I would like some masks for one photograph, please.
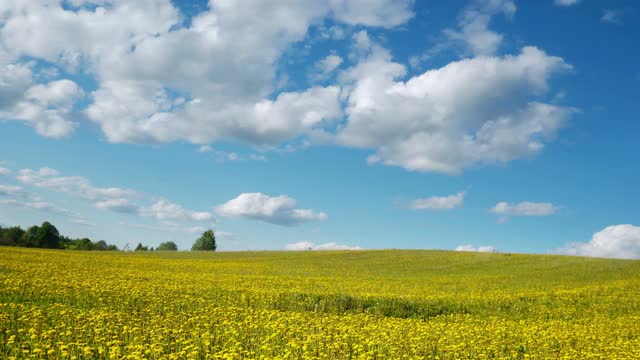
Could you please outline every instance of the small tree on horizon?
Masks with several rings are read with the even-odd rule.
[[[215,234],[213,230],[210,229],[203,232],[202,236],[195,241],[190,251],[216,251],[217,247],[216,243]]]
[[[148,246],[144,246],[140,243],[139,243],[134,250],[135,251],[149,251],[149,250]]]
[[[164,242],[159,245],[158,246],[156,249],[158,251],[177,251],[178,249],[177,245],[173,242],[171,241],[167,241],[169,242]]]

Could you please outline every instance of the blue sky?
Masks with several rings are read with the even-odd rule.
[[[527,1],[495,0],[429,2],[404,0],[250,1],[196,1],[42,0],[0,4],[0,224],[27,226],[49,220],[65,235],[103,239],[119,246],[173,241],[186,250],[205,228],[216,228],[221,250],[383,248],[452,249],[640,258],[640,212],[638,122],[640,10],[634,1]]]

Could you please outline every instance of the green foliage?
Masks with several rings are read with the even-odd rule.
[[[44,222],[38,229],[36,236],[36,241],[37,247],[42,248],[46,248],[55,249],[60,248],[60,236],[59,232],[56,227],[48,222]]]
[[[173,242],[171,241],[167,241],[169,242],[164,242],[159,245],[156,249],[158,251],[177,251],[178,249],[177,245]]]
[[[27,247],[38,247],[38,237],[39,227],[35,225],[33,226],[32,226],[23,234],[18,243],[18,246]]]
[[[72,239],[65,236],[61,235],[55,226],[48,222],[44,222],[41,226],[32,226],[26,231],[19,227],[0,228],[0,246],[14,246],[38,248],[81,250],[116,251],[118,250],[117,246],[108,244],[103,240],[94,243],[91,239],[86,238],[78,239]]]
[[[82,238],[84,239],[79,239],[72,241],[73,245],[72,245],[75,250],[85,250],[83,251],[93,250],[94,248],[93,244],[90,239],[86,238]]]
[[[15,226],[17,227],[0,228],[0,246],[18,246],[21,240],[21,239],[25,232],[22,228]]]
[[[215,234],[213,230],[209,229],[203,233],[201,237],[196,240],[193,245],[191,251],[216,251],[217,247],[216,243]]]
[[[94,250],[102,251],[106,251],[108,247],[108,245],[105,240],[102,240],[95,242],[93,245]]]
[[[135,251],[149,251],[149,250],[148,246],[144,246],[140,243],[139,243],[134,250]]]
[[[32,226],[23,234],[17,243],[18,246],[41,248],[49,248],[53,249],[60,248],[60,243],[61,239],[58,231],[53,225],[48,222],[44,222],[41,226]]]

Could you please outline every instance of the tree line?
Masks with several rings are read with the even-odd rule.
[[[119,251],[118,247],[103,240],[95,241],[95,242],[88,238],[73,239],[60,234],[57,228],[49,222],[43,222],[40,226],[34,225],[25,230],[18,226],[8,227],[4,227],[0,226],[0,246],[11,246],[37,248],[79,250],[108,251]],[[193,251],[216,251],[217,248],[214,230],[206,230],[194,243],[191,249]],[[139,243],[133,251],[177,251],[178,247],[173,241],[162,242],[156,249]]]

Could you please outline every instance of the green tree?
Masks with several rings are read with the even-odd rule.
[[[25,232],[22,228],[15,226],[16,227],[3,228],[0,234],[0,246],[19,246],[21,239]]]
[[[139,243],[134,250],[135,251],[147,251],[149,250],[148,246],[144,246],[140,243]]]
[[[35,225],[27,229],[27,231],[23,233],[18,243],[18,246],[27,247],[38,247],[38,238],[39,226]]]
[[[78,239],[74,241],[75,245],[75,250],[86,250],[84,251],[94,250],[94,245],[92,241],[88,238],[81,238],[83,239]]]
[[[60,248],[60,236],[59,232],[56,227],[48,222],[44,222],[40,227],[37,234],[37,247],[44,248],[56,249]]]
[[[108,245],[105,240],[102,240],[95,242],[93,245],[94,250],[103,251],[107,250],[108,246]]]
[[[195,241],[191,249],[193,251],[216,251],[217,246],[216,243],[215,234],[213,230],[209,229],[202,234],[202,236]]]
[[[169,242],[164,242],[159,245],[156,249],[158,251],[177,251],[178,249],[177,245],[173,242],[171,241],[167,241]]]

